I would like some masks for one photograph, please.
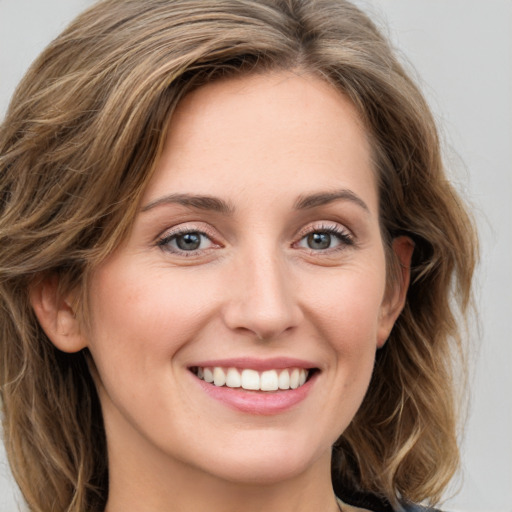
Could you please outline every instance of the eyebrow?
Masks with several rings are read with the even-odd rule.
[[[176,204],[197,209],[209,211],[213,211],[229,215],[233,214],[235,209],[231,204],[219,198],[211,196],[186,194],[170,194],[159,198],[149,203],[141,209],[142,212],[146,212],[159,206],[170,204]],[[328,204],[340,200],[353,202],[367,212],[371,211],[364,201],[352,191],[347,189],[342,189],[334,192],[321,192],[313,194],[299,196],[294,205],[294,209],[299,210],[305,210]]]
[[[360,207],[367,212],[370,212],[369,208],[365,202],[357,195],[352,191],[348,189],[341,189],[341,190],[330,192],[321,192],[309,195],[299,197],[296,201],[294,207],[295,209],[300,210],[309,209],[328,204],[340,200],[352,202]]]
[[[170,204],[176,204],[202,210],[213,211],[230,215],[234,212],[234,207],[225,201],[215,197],[203,195],[179,194],[170,194],[159,198],[151,202],[142,208],[141,212],[146,212],[158,206]]]

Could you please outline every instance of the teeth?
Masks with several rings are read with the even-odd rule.
[[[216,387],[217,386],[223,386],[226,382],[226,374],[223,369],[219,367],[215,367],[213,371],[213,376],[214,380],[213,381]]]
[[[270,391],[296,389],[301,386],[306,382],[308,374],[308,370],[301,368],[294,368],[278,370],[268,370],[261,372],[250,369],[245,369],[214,367],[198,367],[196,373],[197,377],[216,386],[226,386],[232,388],[242,388],[247,390],[260,391]]]
[[[260,377],[257,371],[249,369],[243,369],[241,376],[241,388],[248,390],[260,390]]]
[[[273,391],[278,389],[278,378],[277,371],[272,370],[262,372],[260,382],[260,389],[263,391]]]
[[[291,389],[295,389],[300,386],[299,385],[300,378],[299,371],[298,369],[295,369],[291,372],[290,377],[290,387]]]
[[[207,383],[212,383],[214,382],[214,378],[212,369],[210,368],[204,368],[203,371],[204,378],[203,376],[204,381],[209,382]],[[201,368],[199,368],[198,371],[198,377],[201,378],[200,376],[200,372]]]
[[[229,368],[227,372],[226,379],[226,386],[230,387],[235,388],[241,387],[241,377],[239,371],[234,368]]]
[[[278,385],[279,389],[284,390],[286,390],[290,388],[290,375],[288,370],[281,372],[278,379]]]

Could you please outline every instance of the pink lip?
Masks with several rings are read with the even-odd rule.
[[[292,408],[305,400],[315,383],[320,372],[315,372],[305,384],[295,389],[271,392],[257,391],[248,391],[241,388],[218,387],[211,383],[208,383],[200,379],[191,373],[193,379],[207,395],[231,408],[244,413],[255,415],[272,415],[284,412]],[[237,365],[227,365],[235,367]]]
[[[265,359],[261,359],[248,357],[242,357],[240,358],[236,358],[213,360],[203,361],[197,362],[189,367],[219,367],[228,368],[230,367],[246,369],[252,369],[258,371],[263,371],[273,369],[298,368],[311,369],[319,366],[313,362],[295,358],[281,357]]]

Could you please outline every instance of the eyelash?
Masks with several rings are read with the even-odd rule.
[[[355,241],[353,236],[349,230],[336,224],[321,224],[319,225],[308,226],[305,230],[300,233],[299,241],[293,245],[297,245],[308,237],[314,234],[325,234],[333,236],[338,240],[339,245],[335,247],[330,247],[325,249],[317,250],[310,248],[305,248],[313,254],[320,254],[318,253],[328,254],[346,249],[348,247],[355,246]]]
[[[166,234],[157,240],[156,245],[166,252],[168,252],[186,257],[195,256],[212,248],[191,250],[190,251],[181,249],[178,247],[171,247],[171,243],[181,237],[187,235],[192,235],[196,234],[209,240],[213,246],[221,247],[214,241],[212,235],[204,230],[191,227],[189,228],[184,228],[176,230]]]
[[[347,229],[334,224],[332,225],[321,224],[316,226],[310,226],[304,230],[299,235],[299,240],[291,245],[295,247],[308,237],[314,234],[326,234],[334,237],[340,242],[338,246],[321,249],[304,248],[312,254],[329,253],[336,252],[355,245],[354,237]],[[215,242],[213,236],[205,230],[199,229],[192,227],[188,228],[178,229],[166,234],[157,240],[156,245],[165,251],[187,257],[196,256],[209,250],[216,247],[209,247],[205,249],[185,250],[178,247],[171,247],[171,243],[176,241],[180,237],[187,235],[198,235],[202,238],[204,237],[209,240],[212,246],[221,247],[221,245]]]

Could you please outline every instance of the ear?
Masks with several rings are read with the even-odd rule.
[[[390,334],[395,322],[403,309],[405,302],[410,280],[410,272],[411,260],[414,248],[414,243],[408,236],[401,236],[394,239],[392,243],[392,250],[399,266],[395,275],[388,277],[392,281],[388,284],[388,288],[380,310],[379,322],[377,340],[377,347],[380,348],[384,345]]]
[[[62,351],[70,353],[77,352],[86,347],[86,343],[81,333],[80,326],[72,306],[72,295],[67,296],[63,296],[59,289],[59,279],[57,274],[44,277],[36,281],[31,285],[29,295],[32,307],[41,326],[48,337],[56,347]]]

